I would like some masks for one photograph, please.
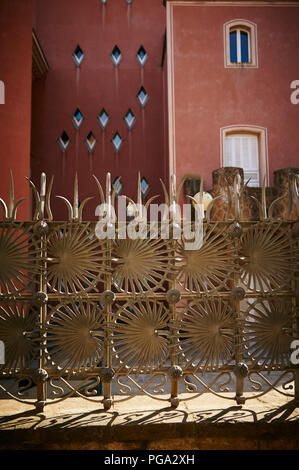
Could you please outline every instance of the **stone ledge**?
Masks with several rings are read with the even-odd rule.
[[[163,402],[154,401],[147,397],[139,396],[127,401],[118,403],[110,411],[105,411],[96,404],[77,398],[70,398],[62,402],[46,406],[44,413],[36,414],[32,407],[10,400],[0,400],[0,450],[10,449],[69,450],[85,449],[92,450],[203,450],[241,449],[256,450],[262,449],[291,450],[299,449],[299,407],[293,400],[287,400],[276,392],[271,392],[258,399],[250,400],[242,406],[208,394],[187,402],[181,402],[178,408],[163,407]]]

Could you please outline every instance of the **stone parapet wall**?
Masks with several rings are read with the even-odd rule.
[[[242,221],[249,221],[259,220],[259,214],[258,203],[253,199],[262,200],[262,187],[252,187],[244,184],[244,173],[242,168],[234,167],[223,167],[213,171],[212,176],[213,187],[208,191],[214,199],[217,198],[213,205],[211,212],[211,220],[216,221],[221,221],[226,220],[226,216],[229,204],[229,191],[233,192],[233,188],[236,176],[240,176],[241,201]],[[273,210],[273,218],[280,219],[297,220],[297,215],[294,203],[288,215],[290,197],[294,197],[294,191],[296,191],[296,180],[299,176],[299,168],[291,167],[281,169],[274,172],[274,186],[265,187],[266,205],[268,208],[276,200]],[[184,186],[185,196],[189,195],[192,196],[200,191],[200,176],[190,176],[186,178]],[[235,201],[233,197],[231,203],[232,203],[231,218],[235,218]]]
[[[177,409],[170,407],[160,409],[147,398],[140,396],[119,404],[109,411],[98,409],[94,404],[86,402],[82,403],[78,398],[70,398],[62,404],[54,404],[46,408],[43,413],[36,413],[26,405],[10,400],[0,400],[0,450],[102,450],[109,451],[124,450],[128,451],[169,450],[299,450],[299,426],[297,405],[292,399],[287,402],[275,392],[270,392],[268,397],[251,400],[245,405],[227,405],[226,401],[208,393],[186,404],[181,403]]]

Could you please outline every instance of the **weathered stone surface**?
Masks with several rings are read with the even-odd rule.
[[[220,221],[225,221],[229,205],[229,200],[228,185],[233,195],[234,180],[236,176],[240,174],[240,181],[242,189],[244,185],[244,173],[242,168],[234,167],[223,167],[212,172],[213,184],[212,194],[213,198],[218,198],[213,205],[211,212],[211,220]],[[247,221],[254,220],[254,213],[253,202],[249,197],[246,189],[242,194],[240,205],[242,213],[242,219]],[[235,200],[232,196],[232,205],[230,218],[234,219],[236,215],[235,206]]]
[[[278,195],[282,198],[277,205],[274,212],[275,216],[282,219],[296,220],[298,216],[294,202],[295,194],[292,194],[293,204],[289,214],[289,205],[290,191],[294,183],[294,181],[299,174],[299,168],[294,168],[290,167],[286,168],[280,169],[274,172],[274,183],[278,191]]]
[[[234,167],[222,167],[212,171],[212,189],[208,191],[214,198],[218,198],[214,203],[211,212],[211,220],[218,221],[225,221],[229,203],[228,185],[233,195],[234,178],[238,175],[240,175],[241,188],[245,190],[242,193],[240,202],[242,214],[241,221],[250,221],[259,220],[259,212],[257,203],[252,199],[253,197],[260,201],[262,200],[262,187],[252,187],[250,186],[244,187],[244,172],[242,168]],[[294,203],[287,218],[289,203],[289,187],[293,185],[294,180],[299,174],[299,168],[291,167],[274,170],[274,186],[266,186],[266,205],[268,209],[272,202],[281,196],[281,198],[275,205],[273,212],[274,218],[296,220],[297,214]],[[200,189],[200,175],[191,175],[185,180],[184,187],[185,198],[188,195],[194,196]],[[232,196],[232,208],[230,218],[235,218],[235,200]]]
[[[168,406],[163,408],[163,403],[150,400],[146,397],[139,396],[125,402],[116,404],[107,412],[97,404],[88,402],[78,398],[71,398],[57,404],[46,406],[43,413],[36,414],[34,408],[11,400],[0,400],[0,450],[10,449],[73,450],[79,449],[98,450],[196,450],[249,449],[253,450],[264,449],[299,449],[299,408],[293,400],[286,401],[284,397],[275,392],[270,392],[259,399],[250,400],[242,406],[211,395],[207,393],[197,399],[186,402],[181,401],[177,409]]]

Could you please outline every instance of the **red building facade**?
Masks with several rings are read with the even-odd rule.
[[[211,175],[214,170],[223,166],[243,166],[237,155],[240,145],[253,145],[254,154],[258,159],[258,168],[250,168],[250,162],[243,162],[249,176],[258,178],[254,185],[261,186],[265,177],[268,185],[273,183],[273,172],[281,168],[298,166],[299,136],[298,130],[299,116],[299,107],[292,98],[296,81],[299,77],[298,45],[299,39],[299,2],[234,2],[174,1],[168,0],[167,5],[168,76],[169,142],[169,172],[176,172],[178,180],[189,174],[204,176],[206,190],[212,187]],[[230,56],[230,33],[237,30],[244,31],[249,37],[249,57],[234,63],[235,58]],[[235,145],[235,162],[231,157],[229,144]],[[244,148],[245,159],[252,156]]]
[[[19,206],[18,214],[19,218],[28,218],[30,210],[29,189],[25,176],[30,176],[30,144],[31,122],[31,93],[32,71],[32,4],[31,0],[24,2],[18,0],[0,1],[0,79],[4,85],[5,98],[4,103],[0,105],[0,148],[1,162],[0,191],[1,197],[7,200],[9,192],[10,181],[9,176],[12,169],[14,177],[15,198],[27,197],[25,201]]]
[[[78,173],[81,198],[92,195],[95,200],[86,207],[86,218],[93,218],[98,201],[94,173],[103,184],[107,170],[111,172],[112,182],[118,177],[122,178],[122,193],[136,198],[138,170],[144,179],[144,192],[156,193],[160,191],[159,177],[167,179],[167,137],[165,100],[167,99],[166,76],[163,64],[165,37],[166,11],[161,0],[147,0],[128,2],[124,0],[109,1],[91,0],[84,2],[77,0],[43,2],[37,1],[31,2],[14,1],[1,1],[2,41],[0,80],[5,81],[7,100],[1,110],[2,158],[5,162],[3,180],[8,181],[9,169],[13,168],[19,190],[28,196],[28,184],[24,176],[30,177],[38,186],[41,171],[45,171],[48,177],[54,176],[53,193],[72,198],[74,177]],[[43,57],[48,66],[44,73],[33,77],[31,103],[32,29]],[[57,199],[54,203],[54,218],[64,219],[66,214],[63,202]],[[24,134],[16,140],[11,136],[15,146],[7,155],[8,135],[20,132],[21,127]],[[10,70],[8,59],[16,49],[16,41],[20,47],[19,56],[14,56],[15,69]],[[10,113],[12,108],[14,114],[26,121],[22,127]],[[7,195],[8,187],[1,184],[1,194]]]
[[[18,212],[19,219],[30,216],[30,193],[26,175],[39,185],[40,172],[45,171],[48,177],[55,175],[53,193],[72,198],[75,173],[79,176],[80,197],[95,196],[86,208],[86,218],[93,220],[98,199],[93,173],[104,183],[106,171],[111,171],[112,181],[122,176],[122,193],[135,199],[138,170],[144,178],[144,193],[150,196],[161,192],[160,178],[167,182],[170,173],[176,173],[178,183],[188,175],[203,176],[205,191],[212,188],[211,173],[222,166],[247,166],[244,176],[253,175],[253,185],[273,184],[273,172],[281,168],[298,166],[299,136],[298,132],[299,110],[297,91],[299,76],[298,47],[299,2],[276,2],[141,0],[90,0],[86,2],[71,0],[44,2],[37,0],[1,0],[0,5],[1,38],[0,49],[0,80],[5,87],[5,104],[0,105],[1,160],[0,193],[7,200],[9,189],[9,169],[13,170],[15,185],[15,198],[26,197]],[[66,212],[63,202],[55,198],[52,204],[55,219],[65,219]],[[240,38],[246,35],[248,43],[245,59]],[[235,35],[236,58],[232,54],[231,33]],[[240,155],[244,150],[246,159],[240,161]]]

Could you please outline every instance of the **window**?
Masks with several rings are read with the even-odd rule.
[[[244,134],[232,134],[225,137],[224,156],[224,166],[239,167],[243,168],[244,172],[244,183],[250,178],[249,186],[260,186],[259,163],[258,138],[256,135]]]
[[[148,100],[148,95],[144,87],[142,86],[139,91],[137,95],[137,97],[139,101],[141,106],[144,107]]]
[[[103,108],[99,114],[98,113],[97,119],[103,131],[106,127],[108,123],[110,118],[108,114],[104,108]]]
[[[230,31],[230,63],[246,63],[250,62],[250,53],[249,36],[249,32],[239,29],[234,29]]]
[[[114,180],[112,184],[113,190],[115,190],[115,193],[116,197],[119,197],[121,194],[123,188],[123,184],[120,180],[120,177],[117,176]]]
[[[83,115],[80,110],[81,109],[77,108],[72,117],[72,121],[77,131],[79,129],[84,119]]]
[[[148,56],[147,52],[142,45],[141,45],[137,53],[137,58],[141,66],[144,66],[146,61],[147,61]]]
[[[257,44],[256,25],[246,20],[236,20],[228,22],[224,26],[224,45],[225,67],[258,67],[257,58]]]
[[[114,135],[111,141],[113,147],[116,153],[118,153],[123,143],[123,141],[120,135],[117,130],[117,132]]]
[[[90,131],[86,139],[85,140],[85,144],[89,152],[89,153],[93,153],[95,147],[97,143],[97,141],[92,131]]]
[[[146,178],[144,177],[143,176],[140,183],[142,196],[144,199],[147,195],[150,189],[150,186]]]
[[[78,44],[72,55],[73,59],[78,67],[79,67],[84,58],[84,54],[82,50]]]
[[[65,130],[64,130],[61,135],[57,142],[63,153],[65,153],[71,141],[68,135]]]
[[[115,45],[111,54],[111,58],[115,66],[118,66],[122,58],[122,54],[120,50],[117,45]]]
[[[128,109],[128,110],[124,118],[126,124],[129,130],[133,130],[132,129],[136,121],[136,117],[135,116],[131,110],[132,109]]]
[[[243,168],[244,174],[244,182],[250,179],[248,186],[261,186],[264,178],[266,175],[266,182],[268,185],[268,168],[267,145],[267,134],[266,129],[256,126],[229,126],[221,129],[221,161],[220,163],[222,167],[238,167]]]

